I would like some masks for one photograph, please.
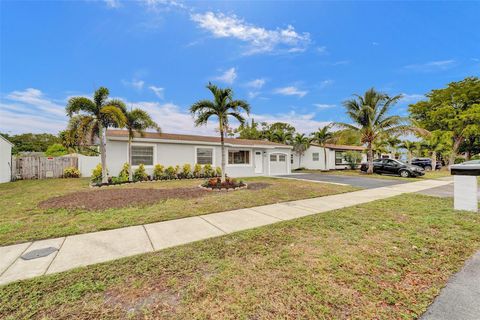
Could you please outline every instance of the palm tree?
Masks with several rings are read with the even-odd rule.
[[[207,86],[214,98],[214,101],[206,100],[199,100],[190,107],[190,112],[195,118],[195,126],[206,125],[211,116],[217,116],[219,123],[219,128],[221,144],[221,157],[222,181],[225,181],[225,155],[224,138],[229,122],[229,116],[230,116],[238,120],[241,124],[245,124],[245,118],[242,116],[241,111],[245,111],[249,116],[250,110],[250,106],[245,100],[233,100],[233,90],[229,88],[222,89],[210,83]]]
[[[329,131],[333,125],[331,124],[330,124],[325,126],[317,131],[311,134],[311,141],[320,144],[324,149],[325,170],[327,170],[327,156],[325,146],[327,143],[331,143],[335,142],[335,135],[333,132]]]
[[[397,148],[398,148],[401,141],[398,137],[399,136],[391,136],[386,139],[386,143],[388,147],[390,153],[390,157],[391,159],[395,159],[395,156],[397,152]]]
[[[142,137],[146,136],[145,135],[145,131],[149,128],[156,129],[159,133],[161,130],[157,123],[153,121],[149,114],[145,111],[137,108],[130,111],[125,111],[126,121],[125,126],[128,131],[128,153],[129,175],[129,181],[133,181],[133,173],[131,167],[131,147],[132,141],[136,133]]]
[[[387,116],[390,109],[403,95],[391,97],[386,94],[376,91],[373,87],[365,92],[363,96],[355,95],[353,99],[348,100],[343,103],[346,110],[347,114],[353,122],[353,124],[343,123],[336,123],[340,126],[357,131],[361,136],[361,142],[367,145],[368,169],[366,174],[373,174],[373,145],[381,134],[388,135],[406,132],[415,129],[405,124],[406,119],[396,115],[391,116]]]
[[[293,137],[291,132],[280,130],[276,130],[272,132],[269,140],[273,142],[276,142],[285,144],[289,144],[291,141]]]
[[[109,91],[106,87],[101,87],[94,92],[93,100],[83,97],[74,97],[69,100],[66,109],[67,115],[71,118],[70,123],[75,122],[78,130],[80,141],[89,138],[93,140],[95,137],[99,138],[102,169],[102,183],[108,183],[108,173],[106,161],[106,129],[109,127],[124,127],[126,122],[125,112],[127,108],[122,101],[114,99],[108,100]]]
[[[407,157],[408,163],[411,163],[413,156],[413,154],[417,148],[417,145],[413,142],[409,140],[403,140],[401,144],[399,146],[407,151]]]
[[[427,149],[430,155],[431,159],[431,170],[436,170],[437,156],[443,153],[448,150],[452,150],[452,140],[450,134],[439,131],[433,131],[429,137],[422,141],[423,148]]]
[[[305,151],[309,148],[311,140],[304,134],[299,134],[297,133],[294,138],[292,142],[293,142],[293,150],[299,157],[299,167],[301,167],[301,158]]]

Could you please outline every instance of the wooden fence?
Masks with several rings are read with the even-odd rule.
[[[78,157],[51,157],[29,156],[24,157],[19,157],[15,158],[13,169],[13,177],[16,179],[34,179],[57,178],[63,177],[64,168],[71,167],[78,168]]]

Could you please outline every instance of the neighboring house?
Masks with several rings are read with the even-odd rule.
[[[365,148],[361,146],[354,146],[342,145],[326,144],[324,148],[318,144],[312,143],[310,146],[301,157],[297,154],[293,152],[291,158],[291,165],[293,170],[302,167],[307,169],[320,170],[327,170],[346,169],[350,167],[345,159],[345,153],[351,151],[361,153],[361,162],[366,162],[366,157]]]
[[[148,173],[152,173],[154,165],[160,164],[166,167],[187,164],[195,165],[197,163],[202,165],[210,164],[214,167],[221,167],[221,150],[219,137],[147,132],[144,137],[137,136],[133,139],[132,148],[132,165],[134,169],[143,162]],[[225,138],[226,172],[228,176],[235,177],[287,174],[291,172],[290,160],[292,147],[282,144],[267,141],[230,138]],[[128,133],[124,130],[107,130],[107,164],[110,175],[118,175],[122,168],[123,164],[127,162],[128,152]]]
[[[6,139],[0,135],[0,183],[10,182],[12,174],[12,153],[11,155],[13,144]]]

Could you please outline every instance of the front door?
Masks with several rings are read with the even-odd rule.
[[[255,151],[254,164],[255,162],[255,173],[258,174],[263,173],[263,156],[261,151]]]

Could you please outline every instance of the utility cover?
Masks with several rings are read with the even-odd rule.
[[[57,248],[53,247],[46,247],[48,248],[44,248],[30,251],[21,256],[22,259],[25,260],[31,260],[43,257],[45,257],[58,250]]]

